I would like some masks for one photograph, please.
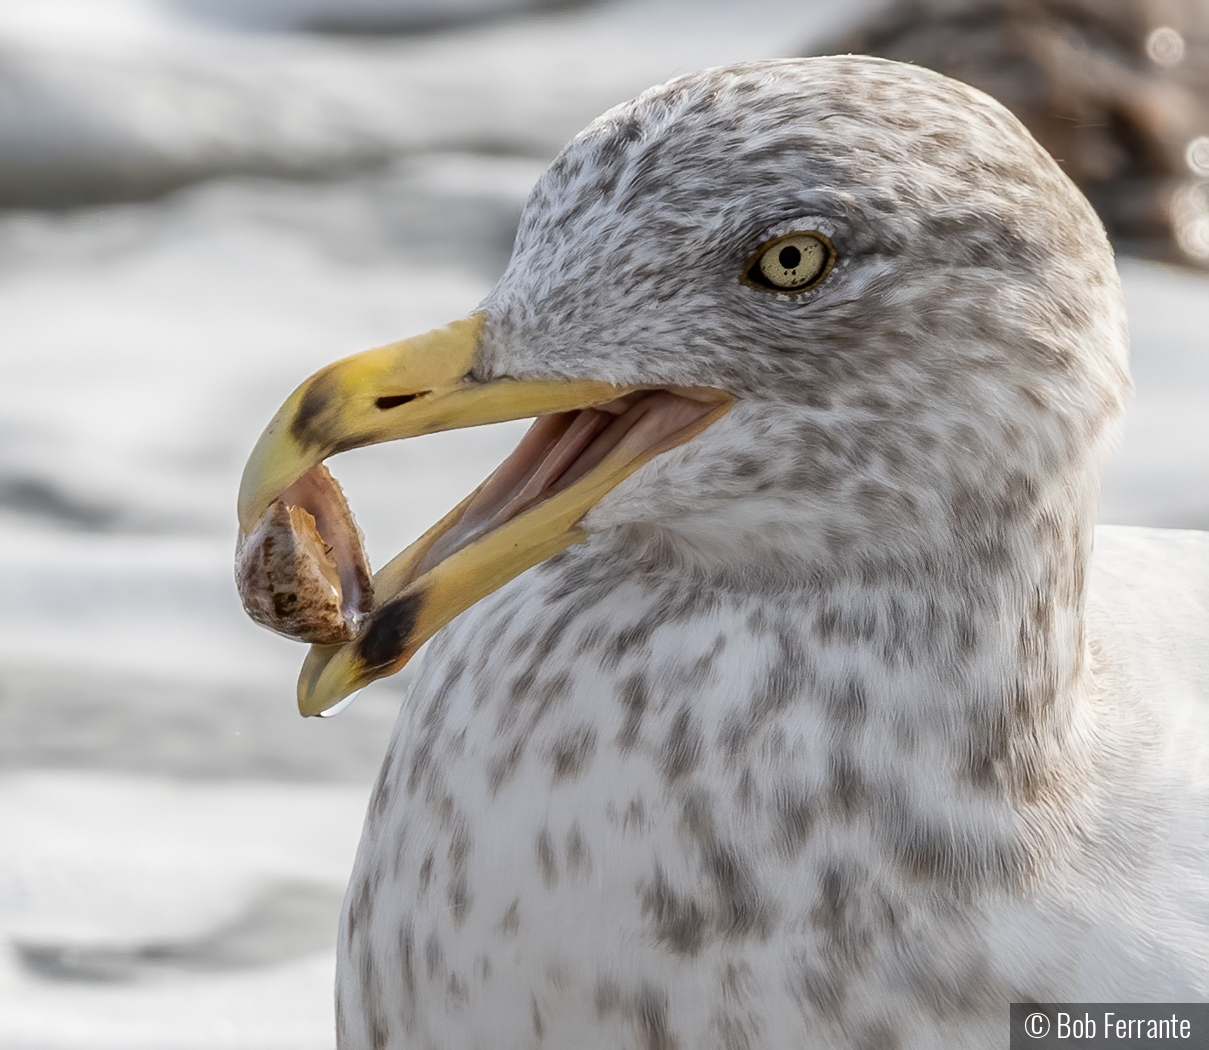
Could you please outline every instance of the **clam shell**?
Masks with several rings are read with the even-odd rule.
[[[239,539],[236,554],[236,582],[245,611],[253,620],[284,636],[309,643],[336,644],[355,639],[359,624],[372,605],[372,579],[361,536],[341,489],[323,465],[313,468],[272,504],[253,528]]]

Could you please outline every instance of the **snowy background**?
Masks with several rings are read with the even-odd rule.
[[[794,54],[857,15],[869,4],[623,0],[585,4],[459,0],[0,0],[0,954],[0,1045],[9,1050],[331,1050],[334,922],[368,791],[402,695],[400,679],[379,683],[337,720],[300,720],[292,691],[302,648],[255,628],[241,615],[231,581],[234,495],[245,456],[269,416],[300,379],[331,359],[465,315],[502,270],[526,191],[560,145],[596,113],[673,74],[736,60]],[[1134,334],[1135,406],[1105,493],[1104,521],[1209,529],[1209,277],[1122,260]],[[523,423],[359,451],[335,463],[378,565],[468,492],[510,448]]]

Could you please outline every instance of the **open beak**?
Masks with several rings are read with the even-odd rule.
[[[595,503],[651,458],[696,436],[730,409],[731,396],[715,389],[625,387],[594,380],[474,379],[472,372],[486,318],[478,313],[433,332],[349,357],[318,371],[289,397],[259,439],[246,466],[240,488],[237,580],[246,611],[257,621],[281,633],[314,643],[298,680],[298,703],[303,715],[321,714],[370,682],[400,670],[428,638],[464,610],[527,569],[587,537],[578,523]],[[371,578],[359,533],[338,486],[321,463],[335,453],[383,441],[533,416],[540,416],[513,453],[479,488]]]

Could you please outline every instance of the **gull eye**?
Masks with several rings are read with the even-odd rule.
[[[816,232],[798,232],[775,238],[760,247],[746,270],[746,280],[762,287],[785,293],[798,293],[814,287],[827,276],[835,260],[834,248],[826,237]]]

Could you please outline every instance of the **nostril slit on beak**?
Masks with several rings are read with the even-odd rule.
[[[380,397],[376,399],[376,407],[381,410],[386,410],[401,406],[414,400],[422,394],[405,394]]]

